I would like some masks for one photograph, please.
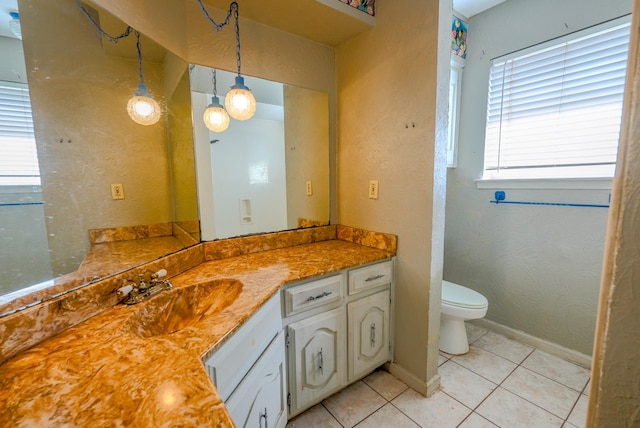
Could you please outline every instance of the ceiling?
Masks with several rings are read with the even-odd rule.
[[[9,29],[9,22],[11,18],[9,14],[11,12],[18,11],[17,0],[0,0],[0,36],[3,36],[15,38],[15,37]]]
[[[337,0],[278,0],[278,6],[274,7],[273,2],[262,0],[238,0],[240,18],[248,19],[310,39],[326,45],[335,46],[363,32],[375,25],[375,19],[367,14]],[[226,12],[229,7],[229,0],[203,0],[205,6],[219,9]],[[224,12],[210,10],[213,20],[223,20]]]
[[[332,46],[336,46],[370,28],[376,24],[374,18],[337,0],[280,0],[278,8],[274,8],[270,2],[262,0],[238,0],[241,18],[250,19],[272,27],[276,27],[291,33]],[[467,18],[469,18],[506,0],[453,0],[453,8]],[[17,0],[0,0],[0,36],[14,37],[9,29],[8,24],[10,19],[9,12],[18,10]],[[203,0],[206,6],[224,11],[228,10],[229,0]],[[213,18],[218,18],[216,11],[211,11]]]
[[[467,18],[470,18],[475,15],[482,12],[503,2],[507,0],[453,0],[453,9],[463,15]]]

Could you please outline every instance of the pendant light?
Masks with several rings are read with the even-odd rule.
[[[228,128],[230,120],[227,112],[220,103],[217,94],[216,75],[216,71],[214,68],[212,71],[213,93],[212,102],[206,109],[203,116],[204,123],[208,129],[214,132],[223,132]]]
[[[147,126],[155,124],[159,121],[161,113],[159,104],[153,98],[149,93],[144,81],[142,66],[142,56],[140,42],[140,33],[135,30],[136,40],[136,44],[138,60],[138,67],[140,82],[132,98],[128,101],[127,108],[128,113],[132,120],[139,124]]]
[[[235,21],[236,53],[237,68],[238,74],[235,79],[235,84],[225,97],[225,105],[227,113],[234,119],[243,121],[249,119],[255,114],[256,106],[256,102],[255,98],[248,87],[244,83],[244,79],[241,73],[240,34],[239,33],[239,7],[237,2],[233,1],[230,5],[225,21],[218,25],[211,17],[204,6],[201,0],[197,0],[204,14],[216,31],[219,31],[228,24],[232,13]]]

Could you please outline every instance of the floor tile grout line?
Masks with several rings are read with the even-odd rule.
[[[476,345],[476,347],[488,352],[492,354],[508,361],[519,366],[521,366],[535,351],[540,349],[531,346],[531,350],[524,358],[520,363],[517,363],[491,351],[491,350]],[[564,383],[558,381],[546,375],[526,366],[522,366],[522,367],[539,375],[571,389],[574,391],[582,393],[582,392],[571,386]],[[563,361],[567,362],[581,368],[581,366],[578,365],[567,360],[560,358]],[[584,389],[588,383],[588,379],[584,386],[581,390],[584,391]],[[508,339],[517,343],[521,343],[512,339]],[[486,379],[487,378],[477,373],[475,373]]]
[[[362,378],[362,382],[370,388],[377,394],[379,395],[388,402],[396,398],[408,389],[410,387],[402,382],[405,387],[402,391],[390,399],[388,399],[379,392],[372,386],[368,384],[365,380],[367,378]]]
[[[530,355],[539,348],[534,348],[524,360],[519,364],[513,370],[496,388],[496,389],[489,394],[485,399],[486,400],[489,396],[493,394],[494,391],[501,387],[506,391],[513,394],[522,399],[535,406],[556,417],[562,421],[562,427],[566,421],[566,420],[547,409],[546,409],[539,405],[522,396],[517,393],[510,390],[502,386],[503,383],[520,367],[531,371],[535,373],[538,373],[522,365]],[[570,417],[571,411],[570,411],[566,418]],[[542,375],[541,376],[546,378],[546,376]],[[491,422],[495,424],[492,420]],[[572,389],[574,388],[569,388]],[[579,400],[579,395],[578,398]],[[574,405],[575,407],[575,402]],[[572,409],[573,411],[573,406]]]
[[[548,377],[534,370],[528,368],[522,365],[538,348],[533,347],[528,354],[524,357],[520,363],[516,363],[481,346],[475,345],[478,348],[488,352],[491,354],[517,365],[512,371],[479,403],[465,419],[465,420],[473,413],[477,413],[476,411],[498,388],[502,388],[507,392],[511,393],[533,405],[556,417],[561,420],[563,424],[568,423],[568,419],[570,416],[582,393],[571,387]],[[553,381],[559,384],[579,393],[578,397],[574,403],[567,416],[563,418],[537,404],[502,386],[504,383],[520,366],[545,378]],[[451,361],[494,384],[495,386],[496,383],[482,375],[454,360],[454,356],[452,356],[439,367],[445,364],[446,362]],[[474,344],[489,331],[487,330],[484,334],[474,340],[470,345]],[[497,425],[496,423],[478,413],[478,415]],[[584,389],[588,383],[588,380],[582,390],[584,391]],[[455,400],[456,399],[447,394],[449,396]],[[521,342],[513,341],[519,343]]]
[[[532,348],[522,360],[520,363],[518,363],[494,352],[491,350],[478,345],[475,345],[475,346],[488,352],[494,355],[502,358],[515,364],[521,364],[538,348],[527,346],[528,347]],[[515,342],[519,344],[521,343],[519,342]]]
[[[423,425],[419,423],[410,416],[392,402],[390,400],[389,404],[390,404],[395,408],[402,414],[405,416],[417,425],[417,426],[422,427],[423,427]]]
[[[563,425],[564,427],[564,424],[568,424],[573,425],[568,420],[571,416],[573,412],[576,407],[578,402],[581,398],[588,384],[589,384],[590,378],[589,378],[582,389],[582,392],[579,393],[578,397],[574,403],[567,416],[564,421]]]
[[[476,413],[481,417],[482,417],[500,428],[499,424],[484,416],[476,411],[487,399],[496,392],[506,380],[507,379],[513,374],[522,363],[521,361],[521,363],[516,365],[513,369],[501,382],[497,384],[472,370],[467,368],[469,370],[475,374],[489,381],[495,385],[497,386],[483,399],[473,408],[471,413],[466,417],[468,418],[472,413]],[[524,363],[524,360],[537,348],[534,348],[523,360]],[[504,390],[508,391],[505,387]],[[461,423],[464,422],[463,420]]]
[[[583,394],[578,390],[570,386],[542,374],[532,369],[525,366],[520,366],[524,369],[542,377],[559,385],[569,389],[574,392],[578,393],[578,397],[579,396]]]
[[[354,424],[353,427],[355,428],[367,419],[373,415],[383,407],[388,404],[390,403],[387,401],[379,407],[377,408],[369,414],[367,415],[359,421]]]
[[[345,428],[345,427],[330,410],[324,403],[324,400],[319,403],[319,405],[320,403],[323,407],[338,424],[339,425],[343,428]]]
[[[380,396],[385,402],[370,413],[354,424],[353,427],[355,427],[371,416],[387,404],[390,402],[371,386],[365,382],[364,378],[351,385],[357,384],[355,383],[361,382],[369,388],[376,394]],[[341,427],[346,428],[350,428],[344,426],[337,418],[328,408],[324,403],[326,399],[321,402],[323,406],[340,425]]]

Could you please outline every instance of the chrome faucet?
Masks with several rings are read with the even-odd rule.
[[[116,290],[117,295],[119,300],[128,305],[131,305],[139,303],[165,290],[171,290],[173,287],[169,280],[162,279],[167,273],[166,269],[163,269],[151,274],[148,282],[145,282],[143,273],[139,275],[138,281],[137,285],[133,280],[131,280],[123,286]]]

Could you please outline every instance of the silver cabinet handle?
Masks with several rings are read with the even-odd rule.
[[[330,291],[326,291],[316,296],[310,296],[305,300],[308,302],[312,301],[328,296],[332,294],[332,292]]]
[[[374,322],[372,325],[371,323],[370,336],[371,347],[375,347],[376,343],[376,325]]]
[[[378,274],[378,275],[373,276],[366,279],[365,281],[368,282],[376,280],[384,277],[386,275],[382,274]]]
[[[321,375],[323,375],[323,348],[321,348],[318,354],[318,370],[319,370]]]
[[[264,413],[265,414],[260,413],[259,416],[259,427],[262,428],[262,419],[264,418],[265,421],[264,428],[268,428],[267,409],[265,406]]]

